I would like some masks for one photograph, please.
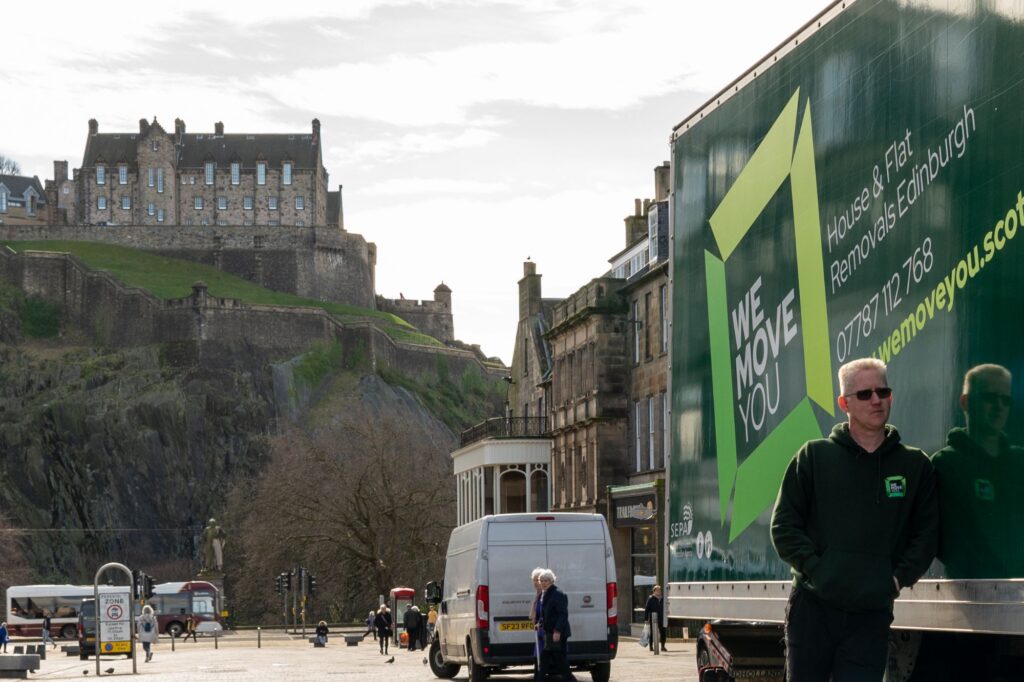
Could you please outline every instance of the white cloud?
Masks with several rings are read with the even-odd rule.
[[[373,197],[386,196],[392,197],[401,196],[408,197],[425,194],[434,196],[443,195],[480,195],[491,194],[508,191],[509,187],[504,183],[486,182],[470,180],[462,180],[450,178],[430,178],[411,177],[407,178],[392,178],[355,191],[357,195]]]
[[[479,128],[470,128],[453,133],[437,132],[418,132],[399,135],[389,134],[382,134],[374,138],[354,140],[344,148],[333,147],[328,150],[328,155],[342,159],[346,165],[377,164],[406,160],[425,155],[436,155],[455,150],[482,147],[496,138],[497,132]]]

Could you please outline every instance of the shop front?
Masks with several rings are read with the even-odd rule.
[[[664,490],[663,480],[626,486],[609,486],[609,516],[616,555],[619,600],[620,628],[624,634],[629,634],[627,623],[633,625],[632,630],[637,633],[642,627],[645,604],[654,585],[662,583],[662,573],[664,562],[663,543],[658,540],[663,536],[663,512]]]

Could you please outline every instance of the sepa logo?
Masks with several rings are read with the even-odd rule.
[[[720,257],[705,251],[710,351],[712,371],[721,520],[724,526],[733,497],[729,538],[731,542],[774,502],[784,471],[795,451],[807,440],[822,436],[811,402],[833,415],[831,368],[825,287],[810,108],[808,101],[798,128],[799,88],[771,127],[709,220]],[[790,183],[797,266],[797,286],[779,301],[776,311],[766,312],[759,297],[763,277],[756,278],[732,311],[727,300],[726,271],[728,260],[786,180]],[[780,370],[780,350],[799,335],[803,346],[802,371],[805,385],[800,392],[802,398],[769,430],[757,418],[771,408],[770,377],[776,382],[775,409],[779,410],[778,393],[779,377],[797,369],[788,363]],[[739,465],[737,436],[757,445]],[[795,321],[798,304],[800,322]]]

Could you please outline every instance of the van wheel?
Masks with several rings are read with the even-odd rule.
[[[77,630],[76,626],[71,624],[67,624],[62,627],[60,633],[60,637],[63,639],[75,639],[77,635]]]
[[[485,682],[488,677],[488,670],[484,667],[477,664],[473,658],[472,652],[470,652],[467,659],[467,669],[469,682]]]
[[[446,679],[450,679],[455,677],[459,671],[460,665],[445,662],[438,641],[434,640],[430,647],[428,657],[431,670],[437,678]]]
[[[594,682],[609,682],[610,676],[610,662],[601,662],[593,665],[590,670],[591,677]]]

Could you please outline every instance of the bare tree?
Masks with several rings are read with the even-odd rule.
[[[21,169],[20,165],[17,161],[2,154],[0,154],[0,174],[11,175],[21,175]]]
[[[251,616],[276,614],[281,610],[270,589],[275,575],[299,560],[316,572],[322,593],[317,601],[324,610],[319,617],[354,619],[365,617],[367,608],[376,604],[376,596],[402,584],[419,589],[428,580],[440,576],[448,535],[454,523],[454,496],[447,450],[400,416],[355,407],[336,423],[313,434],[299,431],[284,434],[272,440],[273,460],[262,478],[252,487],[236,492],[238,503],[231,506],[248,510],[240,523],[245,565],[239,567],[238,592]],[[259,586],[243,596],[249,586]]]

